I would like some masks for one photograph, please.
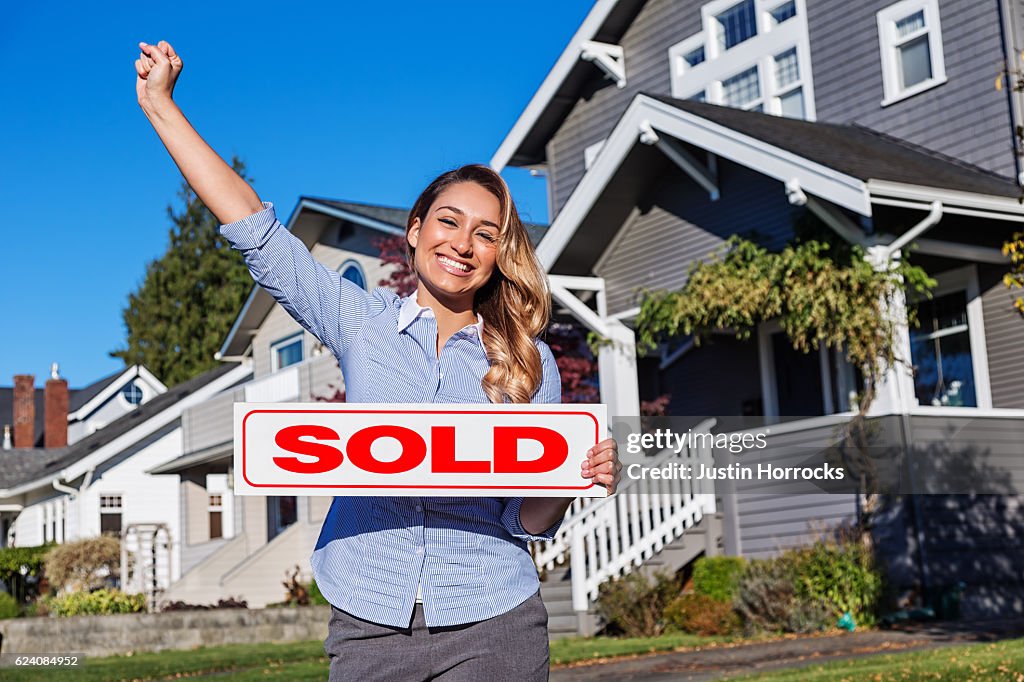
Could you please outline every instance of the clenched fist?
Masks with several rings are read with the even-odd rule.
[[[183,62],[168,42],[160,41],[156,46],[142,42],[138,43],[142,53],[135,63],[138,76],[136,86],[139,104],[144,107],[171,99],[176,81],[183,67]]]

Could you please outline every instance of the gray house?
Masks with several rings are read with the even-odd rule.
[[[829,0],[598,0],[497,150],[492,167],[526,167],[548,177],[551,224],[538,252],[552,279],[554,296],[587,325],[618,342],[619,358],[602,357],[602,392],[612,415],[636,414],[636,400],[669,393],[671,415],[801,417],[774,429],[765,456],[780,462],[800,455],[799,445],[824,441],[852,412],[857,376],[841,354],[824,350],[806,355],[793,351],[777,325],[767,321],[750,342],[720,334],[700,347],[683,338],[630,365],[631,321],[639,310],[638,288],[680,288],[692,264],[719,250],[731,235],[746,236],[773,250],[795,241],[798,222],[809,222],[863,247],[878,264],[907,254],[939,281],[934,298],[919,304],[920,328],[902,328],[894,342],[909,362],[891,369],[871,409],[897,456],[955,460],[987,475],[1000,495],[908,495],[890,498],[875,537],[896,587],[935,597],[964,582],[963,613],[979,616],[1024,612],[1024,550],[1020,492],[1024,486],[1024,325],[1001,278],[1009,267],[998,247],[1023,226],[1020,147],[1015,131],[1023,122],[1020,94],[992,86],[1003,68],[1014,68],[1024,41],[1024,4],[1016,0],[882,0],[852,3]],[[572,508],[556,542],[539,551],[540,563],[572,593],[577,628],[589,629],[585,613],[600,581],[648,561],[678,566],[704,551],[760,557],[813,540],[817,528],[855,519],[861,498],[852,492],[784,495],[746,481],[671,490],[671,505],[653,483],[627,481],[619,500]],[[557,566],[571,562],[571,581]]]

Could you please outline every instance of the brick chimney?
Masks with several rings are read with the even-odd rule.
[[[58,364],[53,362],[51,369],[51,378],[45,383],[44,444],[46,448],[58,448],[68,446],[68,425],[69,391],[67,381],[59,377]]]
[[[35,436],[34,430],[35,414],[35,388],[33,375],[15,375],[14,382],[13,416],[14,426],[14,448],[30,448],[34,446]]]

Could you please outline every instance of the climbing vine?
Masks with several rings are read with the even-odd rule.
[[[749,338],[760,322],[777,319],[795,349],[808,353],[822,343],[829,348],[841,349],[853,366],[861,368],[866,387],[858,402],[860,414],[864,414],[884,373],[896,362],[909,362],[909,358],[900,358],[893,343],[896,321],[884,311],[897,303],[895,296],[901,289],[925,296],[936,284],[922,269],[903,260],[896,261],[887,269],[875,269],[858,246],[840,251],[822,241],[812,240],[792,245],[775,254],[741,237],[734,237],[709,261],[695,263],[683,288],[677,291],[646,291],[636,323],[639,346],[651,349],[661,340],[682,335],[692,336],[696,344],[713,331],[729,330],[741,339]]]

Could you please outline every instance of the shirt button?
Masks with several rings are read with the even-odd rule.
[[[420,512],[422,511],[422,506],[418,505],[415,507],[415,511]]]
[[[416,554],[422,554],[424,553],[424,549],[421,545],[421,547],[417,547],[415,551]]]

